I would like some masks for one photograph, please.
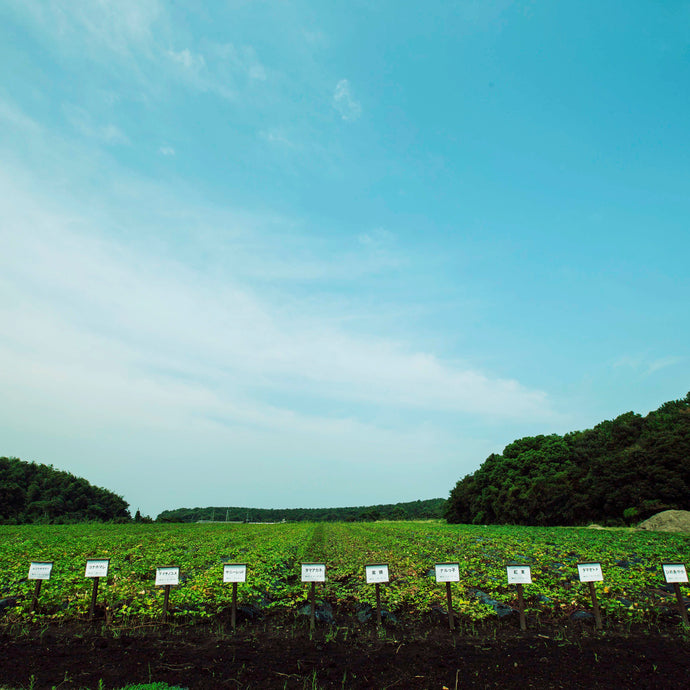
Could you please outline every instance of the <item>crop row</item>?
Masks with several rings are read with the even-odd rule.
[[[674,606],[673,590],[663,581],[661,562],[687,562],[690,558],[690,537],[642,532],[554,528],[490,527],[447,525],[436,522],[398,522],[390,523],[301,523],[270,525],[122,525],[0,526],[0,607],[7,620],[24,620],[38,617],[30,612],[33,583],[26,580],[29,561],[55,561],[53,574],[41,593],[41,619],[66,619],[86,616],[90,602],[90,583],[83,578],[86,559],[110,558],[110,570],[98,597],[114,620],[157,618],[161,611],[162,590],[154,584],[155,569],[166,564],[180,566],[182,584],[171,594],[171,607],[198,619],[210,618],[229,605],[232,589],[222,581],[223,563],[238,562],[248,564],[248,582],[239,586],[239,604],[250,604],[263,610],[290,609],[303,602],[308,591],[300,579],[300,562],[327,563],[327,581],[318,594],[332,605],[352,610],[359,604],[374,604],[374,588],[363,580],[364,563],[388,563],[391,581],[382,588],[383,605],[388,609],[418,615],[445,604],[445,590],[434,581],[434,564],[445,562],[459,562],[461,582],[452,584],[454,610],[466,619],[479,620],[495,615],[497,605],[516,606],[515,587],[507,584],[505,565],[510,562],[530,564],[533,582],[525,587],[527,609],[559,618],[589,607],[589,588],[578,580],[577,562],[600,561],[605,581],[597,584],[602,610],[608,618],[652,621]]]

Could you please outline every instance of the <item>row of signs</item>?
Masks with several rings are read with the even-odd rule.
[[[435,566],[436,583],[460,582],[460,563],[442,563]],[[326,582],[326,565],[322,563],[302,563],[301,568],[301,582]],[[530,565],[506,565],[508,584],[528,584],[532,582]],[[663,573],[667,583],[688,583],[688,576],[684,563],[662,564]],[[225,564],[223,568],[223,583],[245,583],[247,578],[247,564]],[[603,581],[603,570],[599,562],[577,564],[579,578],[581,582]],[[176,566],[157,567],[155,586],[179,585],[180,568]],[[366,583],[372,584],[389,582],[389,569],[387,564],[371,564],[365,566]],[[85,574],[86,578],[99,578],[108,576],[109,559],[87,560]],[[28,580],[49,580],[52,571],[53,562],[31,562],[28,576]]]
[[[85,578],[99,578],[107,576],[109,567],[109,559],[98,559],[96,560],[88,560],[86,564]],[[30,565],[28,577],[29,580],[49,580],[52,572],[53,562],[31,562]]]
[[[582,582],[595,582],[604,580],[601,563],[597,562],[589,563],[577,563],[579,580]],[[662,564],[664,576],[667,583],[688,583],[688,575],[684,564]],[[507,576],[509,584],[529,584],[532,582],[530,566],[524,565],[513,566],[507,566]]]

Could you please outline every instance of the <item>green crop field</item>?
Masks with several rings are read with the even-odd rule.
[[[462,621],[479,621],[497,615],[487,599],[515,606],[516,588],[507,584],[505,565],[510,562],[530,564],[534,583],[524,586],[528,613],[564,620],[575,610],[591,608],[588,586],[578,581],[577,561],[600,561],[605,581],[596,585],[602,612],[608,621],[653,622],[676,605],[672,588],[664,584],[661,562],[690,562],[690,537],[641,531],[448,525],[438,522],[390,522],[386,523],[345,523],[141,525],[0,526],[0,598],[4,622],[75,620],[88,615],[92,583],[84,577],[86,558],[110,558],[110,572],[100,584],[98,600],[107,606],[110,620],[124,624],[160,618],[163,589],[154,585],[156,566],[175,565],[181,568],[181,584],[171,590],[170,604],[176,613],[197,621],[210,620],[231,603],[232,587],[222,582],[223,562],[248,563],[248,582],[239,585],[239,605],[251,603],[264,612],[295,610],[307,597],[308,587],[300,581],[300,562],[326,562],[326,584],[318,587],[318,596],[339,611],[354,611],[358,604],[375,602],[374,587],[364,582],[365,563],[389,563],[391,582],[381,587],[382,605],[400,616],[413,618],[445,604],[445,589],[433,578],[434,563],[459,562],[461,582],[452,584],[454,609]],[[42,584],[39,613],[30,612],[34,583],[26,580],[30,561],[54,561],[52,578]]]

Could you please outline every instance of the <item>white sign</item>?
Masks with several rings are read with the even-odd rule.
[[[459,582],[460,578],[459,569],[459,563],[444,563],[435,565],[435,575],[437,583],[448,582]]]
[[[85,578],[96,578],[107,577],[109,565],[109,559],[99,559],[95,560],[87,560],[85,574]]]
[[[383,583],[389,583],[389,573],[387,564],[374,564],[372,565],[366,565],[365,568],[366,581],[368,584]]]
[[[29,580],[49,580],[51,575],[53,564],[52,562],[31,562],[28,577]]]
[[[662,564],[665,579],[667,583],[688,583],[688,577],[685,566],[684,564]]]
[[[179,585],[179,577],[180,567],[158,567],[156,570],[156,577],[155,584],[156,586],[175,585]]]
[[[532,582],[531,575],[531,570],[530,566],[524,565],[518,566],[507,566],[507,572],[508,584],[528,584]]]
[[[301,566],[301,578],[302,582],[325,582],[326,577],[325,576],[326,568],[325,564],[315,563],[303,563]]]
[[[581,582],[590,582],[603,581],[603,574],[601,564],[597,562],[593,562],[591,563],[578,563],[578,574]]]
[[[225,564],[223,570],[223,583],[242,583],[246,582],[247,572],[247,564]]]

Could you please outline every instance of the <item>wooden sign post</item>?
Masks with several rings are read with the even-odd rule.
[[[666,582],[673,585],[681,616],[685,626],[689,626],[688,615],[683,599],[680,588],[680,583],[688,583],[688,575],[684,564],[680,563],[667,563],[662,565],[664,576]]]
[[[52,572],[53,562],[31,562],[27,579],[36,581],[32,603],[32,612],[36,611],[38,607],[38,601],[41,589],[42,582],[45,580],[49,580]]]
[[[242,583],[246,582],[247,572],[247,564],[224,564],[223,573],[223,583],[232,583],[233,587],[232,594],[231,625],[234,631],[236,628],[237,596],[237,589],[238,583]]]
[[[93,583],[92,594],[89,613],[89,618],[93,621],[95,614],[95,608],[100,577],[107,577],[109,566],[109,559],[95,559],[93,560],[87,560],[85,574],[85,578],[93,578]]]
[[[451,582],[459,582],[459,563],[444,563],[435,565],[435,575],[437,584],[445,582],[446,586],[446,592],[449,626],[450,630],[454,630],[454,616],[452,604]]]
[[[377,615],[377,627],[380,627],[382,622],[381,616],[380,583],[389,583],[389,570],[387,564],[371,564],[369,565],[365,565],[365,575],[367,584],[375,584],[376,605]]]
[[[175,566],[166,566],[164,567],[157,567],[155,585],[164,587],[163,617],[163,621],[167,623],[168,617],[169,594],[171,586],[175,586],[179,585],[179,578],[180,568]]]
[[[603,574],[600,562],[590,562],[586,563],[577,563],[580,582],[588,582],[590,595],[592,602],[595,620],[595,625],[596,629],[602,629],[602,619],[597,597],[594,583],[598,581],[603,581]]]
[[[310,631],[314,632],[315,626],[315,586],[316,582],[325,582],[326,565],[322,563],[301,563],[301,581],[311,583],[310,598]]]
[[[527,565],[507,565],[507,572],[508,584],[517,584],[518,606],[520,618],[520,627],[522,631],[526,631],[526,621],[524,609],[524,600],[523,585],[532,583],[531,574],[531,568]]]

